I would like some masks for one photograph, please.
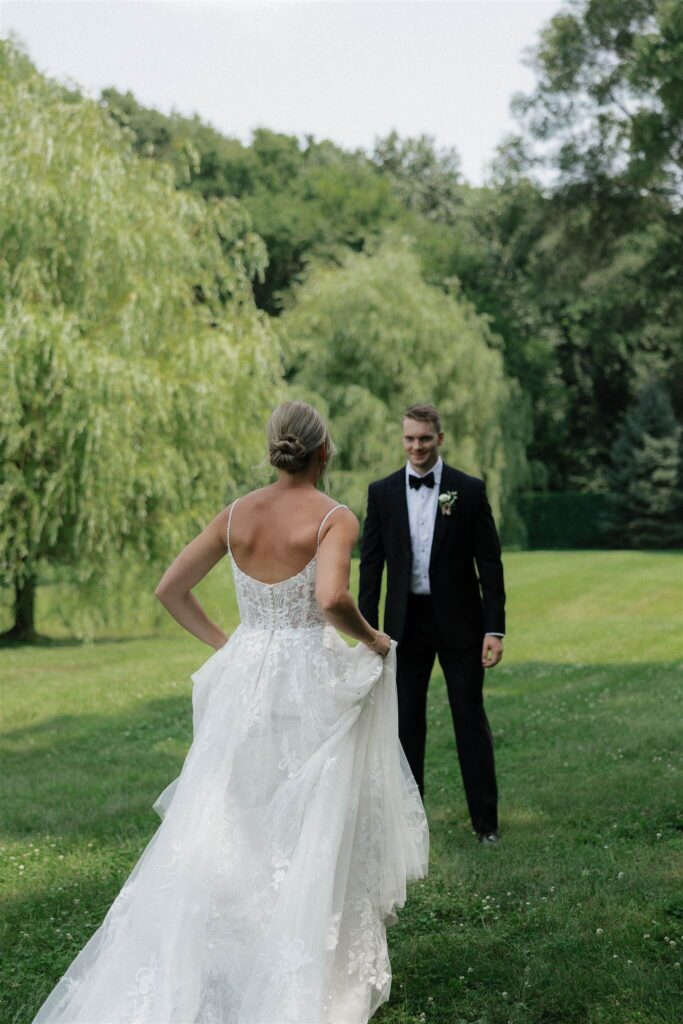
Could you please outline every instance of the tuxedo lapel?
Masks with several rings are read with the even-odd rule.
[[[455,517],[456,513],[454,508],[449,517],[444,515],[437,503],[437,507],[430,557],[429,567],[432,568],[438,555],[439,548],[448,531],[451,520]],[[439,494],[454,489],[452,472],[451,467],[444,464],[442,468],[439,490]]]
[[[410,560],[412,560],[412,549],[409,518],[406,491],[405,470],[400,470],[395,475],[393,485],[393,498],[396,515],[397,527],[404,541],[406,548],[410,555]]]

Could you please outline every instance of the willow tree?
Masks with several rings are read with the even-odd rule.
[[[105,585],[114,560],[125,556],[139,565],[158,567],[217,510],[225,492],[249,476],[260,455],[262,425],[281,380],[280,352],[265,315],[255,309],[249,280],[263,271],[267,255],[244,210],[233,199],[207,202],[174,188],[171,169],[134,155],[127,130],[118,128],[99,105],[38,74],[22,50],[12,41],[0,44],[0,242],[0,561],[3,584],[14,589],[14,636],[34,635],[34,594],[40,572],[45,565],[66,567],[71,579],[93,588]]]
[[[493,509],[501,523],[506,519],[508,536],[520,525],[515,518],[513,495],[526,481],[525,449],[530,435],[530,409],[517,380],[506,376],[499,342],[486,320],[454,288],[451,294],[425,283],[409,241],[389,234],[374,252],[349,254],[341,267],[317,266],[297,289],[280,323],[292,391],[322,403],[330,417],[338,450],[336,486],[359,514],[363,513],[366,481],[395,469],[402,459],[400,436],[401,415],[407,404],[430,401],[439,408],[446,433],[444,455],[463,470],[485,477]]]

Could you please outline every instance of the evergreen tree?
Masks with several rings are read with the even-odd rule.
[[[681,470],[681,427],[676,421],[668,393],[659,379],[653,375],[644,383],[623,420],[611,451],[610,464],[606,474],[609,489],[605,524],[614,542],[621,547],[667,548],[683,543],[683,495],[680,488]]]

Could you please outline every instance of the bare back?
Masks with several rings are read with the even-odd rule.
[[[334,516],[328,514],[340,504],[311,487],[291,488],[283,490],[270,485],[242,496],[233,503],[228,510],[229,540],[226,532],[226,543],[238,568],[247,575],[260,582],[273,585],[282,582],[301,572],[316,556],[318,544],[330,529]]]

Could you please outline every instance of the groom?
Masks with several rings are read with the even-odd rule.
[[[408,460],[405,467],[370,485],[361,548],[359,606],[363,615],[376,629],[383,568],[387,563],[387,588],[383,628],[397,643],[397,677],[400,741],[423,797],[427,689],[436,654],[444,673],[455,733],[457,750],[472,826],[480,842],[493,844],[498,841],[497,794],[492,735],[483,704],[484,669],[493,667],[502,659],[505,624],[505,595],[500,543],[483,481],[445,464],[438,452],[444,437],[437,410],[429,404],[408,407],[403,418],[403,444]]]

